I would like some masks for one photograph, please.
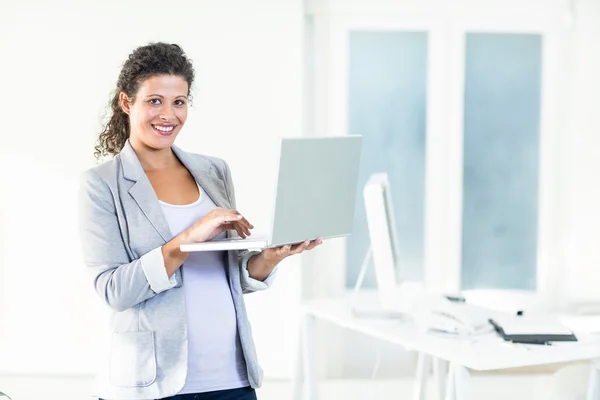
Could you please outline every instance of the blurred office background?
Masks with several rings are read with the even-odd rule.
[[[350,238],[330,240],[313,252],[283,262],[273,289],[246,297],[266,381],[259,393],[262,399],[291,398],[291,378],[298,335],[298,308],[302,300],[342,294],[353,287],[369,243],[360,190],[372,172],[389,173],[400,251],[399,275],[440,291],[489,290],[536,293],[551,308],[600,303],[600,0],[352,0],[158,1],[0,0],[0,111],[0,389],[18,399],[90,399],[99,341],[103,339],[107,312],[95,294],[82,262],[76,228],[78,176],[94,164],[94,143],[122,62],[134,48],[152,41],[178,42],[193,60],[197,75],[189,119],[177,143],[186,150],[225,158],[231,165],[239,208],[262,233],[268,231],[274,179],[275,138],[285,136],[363,134],[364,142],[354,234]],[[319,371],[327,398],[388,398],[408,396],[416,362],[412,353],[323,324],[319,329]],[[565,369],[475,377],[476,384],[512,398],[577,398],[586,377]],[[366,274],[365,288],[375,288],[373,273]],[[373,380],[371,374],[378,357],[382,364]]]

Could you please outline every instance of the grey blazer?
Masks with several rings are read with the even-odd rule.
[[[79,225],[85,265],[91,274],[95,290],[106,305],[112,309],[106,348],[97,376],[97,396],[106,399],[156,399],[176,395],[183,387],[186,379],[188,350],[184,292],[182,287],[185,283],[180,268],[169,280],[160,248],[173,238],[155,193],[129,141],[114,159],[86,171],[82,174],[79,203]],[[247,261],[256,252],[240,251],[229,251],[226,264],[230,288],[236,312],[238,330],[247,367],[249,383],[255,388],[261,385],[262,371],[259,367],[242,293],[267,289],[273,277],[273,273],[263,282],[250,278],[246,268]],[[187,153],[173,146],[174,153],[218,207],[235,209],[234,190],[228,165],[222,159]]]

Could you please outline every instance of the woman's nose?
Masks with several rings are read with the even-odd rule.
[[[173,108],[170,106],[167,106],[163,107],[160,114],[160,118],[163,120],[168,122],[173,120],[175,115]]]

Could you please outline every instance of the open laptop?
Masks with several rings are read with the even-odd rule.
[[[324,239],[345,236],[352,232],[362,141],[362,137],[357,135],[305,138],[284,138],[280,139],[277,179],[270,235],[266,237],[231,238],[181,245],[180,249],[185,252],[268,248],[297,243],[318,238]]]

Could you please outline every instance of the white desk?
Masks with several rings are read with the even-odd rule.
[[[434,333],[427,333],[411,321],[359,318],[353,315],[352,304],[373,304],[372,294],[361,294],[365,299],[347,297],[309,301],[303,304],[302,311],[301,335],[294,379],[294,400],[300,400],[302,396],[302,384],[304,380],[309,400],[317,400],[317,382],[314,353],[315,349],[315,323],[318,319],[401,346],[419,353],[415,385],[414,400],[421,400],[425,398],[424,385],[429,367],[432,362],[438,390],[438,396],[447,400],[470,400],[469,391],[470,370],[482,371],[541,365],[590,359],[595,360],[592,366],[588,400],[600,400],[600,337],[595,335],[576,333],[580,341],[549,346],[512,344],[504,341],[494,332],[462,339]],[[449,370],[445,370],[448,362]]]

